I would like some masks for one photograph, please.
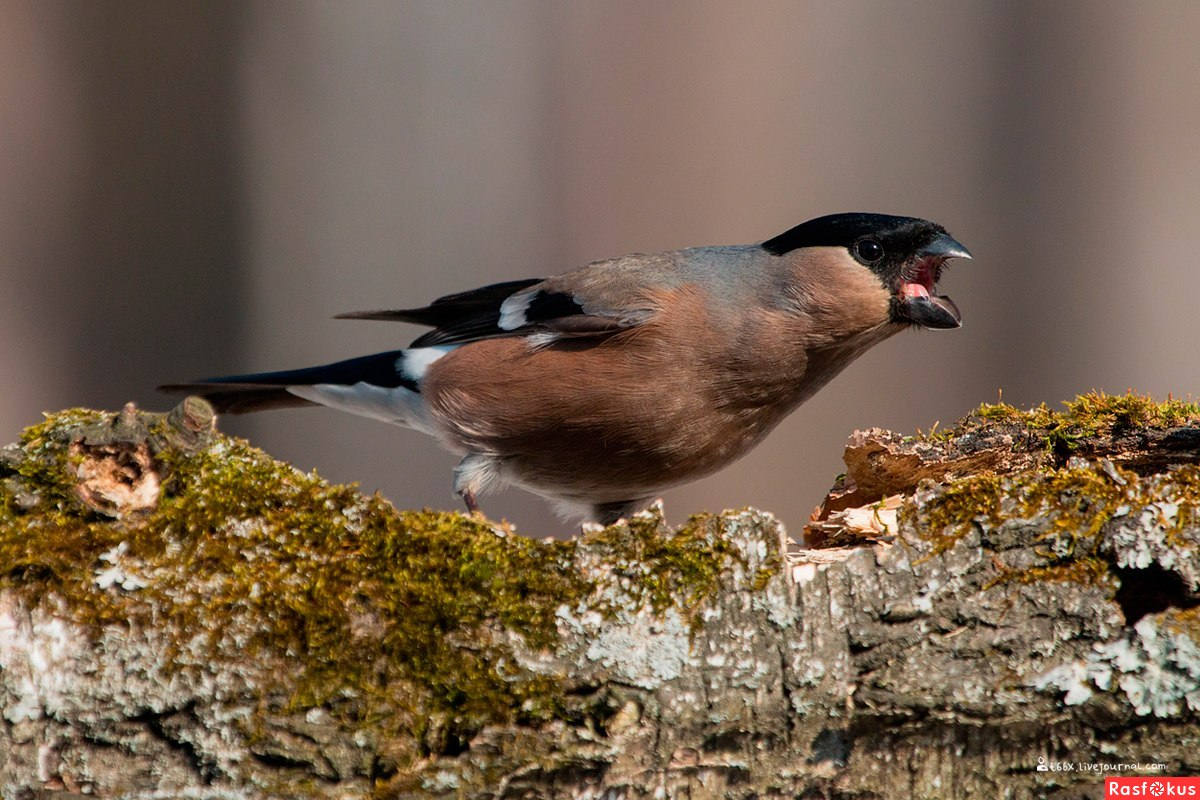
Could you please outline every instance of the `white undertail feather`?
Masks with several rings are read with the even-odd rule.
[[[352,385],[336,384],[295,385],[286,387],[289,393],[318,404],[357,415],[405,426],[436,436],[424,399],[420,393],[404,386],[388,387],[375,385],[360,381]],[[396,361],[395,367],[398,374],[408,380],[419,384],[430,366],[457,345],[440,345],[436,346],[406,349]]]
[[[318,404],[353,414],[413,428],[431,435],[436,435],[424,399],[419,392],[403,386],[389,387],[375,385],[361,381],[354,384],[330,384],[294,385],[286,387],[289,393]],[[430,365],[452,350],[454,344],[428,347],[407,349],[396,361],[395,367],[398,374],[408,380],[419,384]]]
[[[494,455],[479,453],[471,453],[464,457],[454,469],[454,483],[455,491],[461,494],[468,492],[476,496],[485,494],[502,486],[505,482],[502,472],[500,459]]]
[[[542,496],[550,505],[557,518],[563,521],[583,520],[582,525],[594,525],[596,530],[603,529],[603,526],[591,520],[593,513],[593,506],[586,502],[543,495]]]
[[[540,496],[547,501],[560,519],[565,520],[587,519],[593,517],[593,505],[587,501],[567,498],[546,492],[542,488],[525,484],[504,469],[504,462],[498,455],[487,453],[469,453],[461,459],[454,471],[454,489],[460,494],[468,492],[477,497],[492,493],[510,485],[516,485]]]
[[[286,387],[289,393],[318,404],[357,415],[412,428],[431,435],[436,435],[423,398],[419,393],[404,387],[382,387],[362,382],[351,385],[331,384],[299,385]]]

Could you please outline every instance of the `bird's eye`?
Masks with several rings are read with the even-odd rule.
[[[865,263],[870,264],[878,262],[884,256],[884,251],[880,243],[872,239],[864,239],[859,241],[855,245],[856,253],[859,259]]]

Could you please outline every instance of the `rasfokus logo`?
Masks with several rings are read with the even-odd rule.
[[[1196,798],[1200,800],[1200,777],[1130,777],[1110,777],[1105,779],[1105,800],[1112,798]]]

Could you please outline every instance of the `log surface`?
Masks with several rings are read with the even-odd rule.
[[[1060,415],[985,407],[948,432],[912,438],[877,430],[855,433],[847,450],[848,471],[811,524],[807,547],[792,541],[772,515],[751,509],[697,517],[672,531],[656,511],[569,542],[533,541],[476,516],[393,510],[386,502],[297,471],[216,432],[208,406],[191,398],[167,415],[75,411],[54,415],[0,452],[0,798],[51,797],[842,798],[1103,797],[1101,775],[1130,764],[1135,774],[1200,774],[1200,427],[1191,408],[1089,395]]]

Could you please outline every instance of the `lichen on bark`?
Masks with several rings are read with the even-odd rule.
[[[504,524],[448,512],[396,510],[382,498],[326,482],[217,432],[208,405],[191,397],[170,413],[69,411],[50,416],[0,453],[0,796],[18,798],[48,791],[126,797],[570,797],[579,795],[729,797],[1042,797],[1061,790],[1097,797],[1097,774],[1037,772],[1042,761],[1162,762],[1174,773],[1200,770],[1200,412],[1191,404],[1092,394],[1057,412],[986,404],[950,429],[909,437],[877,430],[856,432],[846,450],[847,469],[798,545],[769,514],[751,510],[700,515],[672,530],[657,511],[566,541],[528,539]]]

